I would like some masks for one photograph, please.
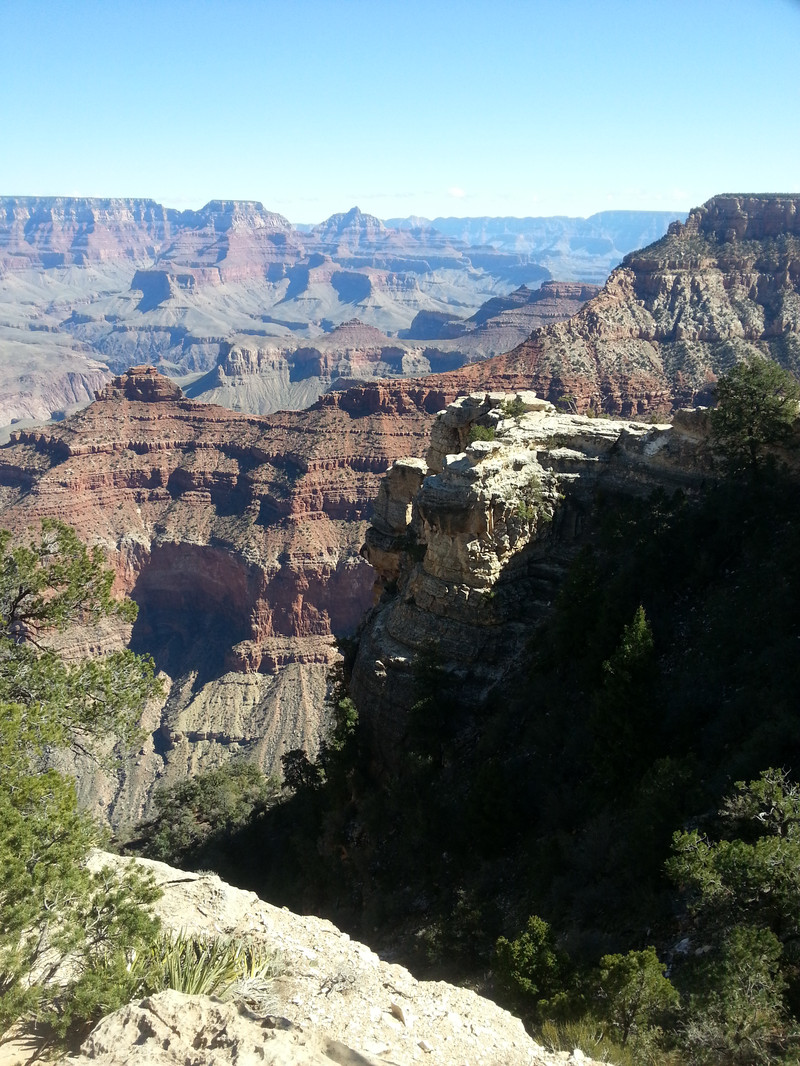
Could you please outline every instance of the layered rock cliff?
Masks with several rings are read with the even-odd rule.
[[[488,366],[466,367],[461,376],[475,387],[531,388],[552,401],[568,396],[581,411],[591,408],[628,417],[709,401],[717,377],[738,361],[753,354],[766,355],[794,372],[800,364],[800,240],[797,227],[800,196],[720,196],[691,212],[685,224],[674,223],[665,237],[639,252],[632,252],[610,276],[602,292],[568,321],[536,332],[525,342]]]
[[[44,517],[57,517],[73,525],[88,542],[102,544],[117,575],[117,587],[138,601],[141,613],[132,631],[75,636],[70,654],[129,641],[136,650],[149,652],[170,680],[166,705],[148,709],[145,724],[150,740],[113,780],[87,764],[79,775],[82,799],[117,824],[137,818],[157,781],[175,779],[238,754],[258,761],[268,772],[280,769],[279,754],[296,746],[316,750],[323,719],[328,667],[334,659],[332,636],[352,632],[370,601],[372,577],[358,553],[380,477],[397,457],[420,449],[440,397],[405,395],[401,420],[390,405],[356,392],[349,407],[330,402],[302,414],[257,418],[186,400],[174,383],[151,368],[139,367],[113,380],[83,412],[45,430],[19,430],[0,454],[0,526],[22,531]]]
[[[351,690],[371,734],[374,749],[391,764],[396,746],[402,743],[415,693],[415,667],[433,652],[441,668],[457,680],[461,699],[478,704],[515,669],[530,637],[547,614],[567,569],[591,524],[594,501],[598,494],[646,495],[654,489],[688,489],[715,475],[715,460],[707,439],[707,411],[678,412],[671,424],[657,425],[563,414],[532,393],[476,393],[457,400],[435,418],[426,459],[401,459],[383,479],[362,553],[376,571],[375,604],[362,633]]]
[[[491,298],[469,319],[457,319],[440,312],[419,312],[402,338],[391,338],[356,318],[311,341],[255,342],[250,338],[235,338],[223,348],[214,370],[193,383],[185,390],[190,397],[253,413],[268,413],[278,409],[303,409],[331,388],[342,389],[353,383],[373,379],[420,376],[443,372],[508,351],[541,326],[569,318],[600,290],[594,285],[545,282],[538,291],[523,286],[508,296]]]
[[[49,416],[75,402],[71,391],[57,388],[64,376],[108,367],[112,373],[146,361],[173,375],[208,372],[233,349],[267,352],[269,388],[239,387],[233,400],[239,408],[250,394],[257,412],[303,406],[318,396],[326,375],[304,387],[303,374],[314,377],[313,360],[292,354],[355,317],[388,335],[407,329],[418,312],[469,317],[486,300],[521,284],[534,287],[551,275],[530,254],[486,247],[475,248],[429,227],[392,228],[355,208],[314,227],[295,227],[257,202],[214,200],[198,211],[174,211],[149,200],[52,197],[4,197],[0,199],[0,376],[7,420]],[[522,340],[529,330],[506,329],[481,341],[477,330],[468,351],[457,347],[422,357],[390,355],[380,373],[420,373],[450,369],[471,358],[495,354]],[[375,361],[368,345],[361,358],[362,368],[376,374]],[[349,376],[345,360],[334,376]]]

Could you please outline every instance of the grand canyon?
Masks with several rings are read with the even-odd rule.
[[[796,366],[799,322],[797,200],[780,197],[717,197],[646,249],[630,253],[595,296],[590,285],[552,282],[489,300],[465,336],[506,332],[507,316],[526,338],[510,351],[443,373],[368,381],[324,393],[303,411],[250,415],[190,399],[153,365],[130,368],[97,390],[95,402],[63,422],[14,431],[0,454],[0,521],[17,532],[46,516],[59,516],[107,551],[120,589],[141,606],[134,631],[102,635],[105,642],[125,642],[152,655],[170,681],[165,705],[149,711],[147,744],[114,782],[87,766],[80,775],[81,795],[117,827],[146,813],[154,785],[244,754],[274,773],[288,748],[317,749],[328,670],[336,654],[331,638],[354,633],[372,601],[374,574],[360,554],[381,478],[399,458],[425,455],[436,414],[465,393],[531,390],[565,412],[663,418],[676,408],[706,400],[718,375],[753,351],[771,356],[789,368]],[[34,269],[88,271],[156,252],[193,270],[192,293],[263,274],[290,238],[285,220],[245,205],[223,205],[179,220],[154,206],[110,203],[87,218],[66,201],[37,207],[6,201],[8,225],[3,250],[6,282]],[[351,259],[370,241],[370,270],[406,241],[418,253],[433,231],[387,229],[365,215],[340,217],[289,244],[299,257],[310,242]],[[316,392],[346,350],[349,377],[364,371],[355,353],[374,368],[391,370],[377,328],[349,322],[292,355],[314,363]],[[276,360],[242,344],[215,356],[216,397],[236,391]],[[90,301],[82,317],[109,336],[131,336]],[[418,310],[415,321],[458,334],[459,322]],[[559,319],[573,310],[572,318],[530,330],[532,313]],[[464,432],[449,447],[464,450]]]
[[[794,195],[718,195],[682,219],[595,216],[580,225],[512,226],[509,220],[378,220],[354,210],[315,227],[297,228],[256,204],[218,201],[197,212],[172,212],[150,201],[1,200],[0,263],[7,442],[0,449],[0,525],[18,534],[56,516],[102,549],[115,574],[115,590],[139,604],[136,623],[72,629],[60,638],[62,655],[78,658],[125,646],[151,655],[165,683],[165,699],[146,707],[140,750],[119,754],[113,769],[55,754],[54,764],[76,775],[81,803],[123,836],[152,811],[154,789],[242,758],[279,774],[282,755],[301,748],[313,761],[330,727],[331,668],[340,658],[335,638],[357,638],[348,666],[349,693],[359,714],[372,784],[353,785],[346,812],[319,847],[339,870],[336,891],[313,886],[300,902],[335,909],[360,933],[383,914],[380,881],[398,873],[389,855],[402,818],[386,800],[390,830],[379,843],[369,796],[382,776],[398,785],[420,707],[419,666],[434,651],[437,671],[459,693],[452,747],[441,744],[429,761],[446,781],[488,744],[483,726],[523,676],[538,634],[563,606],[563,590],[613,513],[696,496],[725,484],[726,471],[707,413],[719,379],[738,364],[767,359],[795,375],[800,367],[800,198]],[[518,853],[495,854],[489,842],[475,868],[520,920],[523,894],[511,869]],[[431,871],[387,923],[393,938],[419,939],[420,914],[441,888]],[[508,746],[486,757],[487,769],[534,780],[537,770],[516,768]],[[792,480],[797,472],[797,426],[774,455]],[[472,881],[462,896],[447,895],[447,908],[467,907]],[[438,855],[444,871],[452,860],[449,842]]]
[[[587,219],[482,219],[478,228],[469,220],[395,220],[387,224],[354,208],[313,227],[297,227],[255,202],[212,201],[200,210],[179,212],[147,200],[0,197],[0,428],[15,420],[48,418],[90,401],[97,387],[132,365],[148,364],[191,381],[190,394],[255,414],[306,407],[336,381],[444,370],[512,348],[537,326],[573,313],[624,254],[662,234],[675,215],[665,212],[610,212]],[[538,286],[552,278],[560,285]]]

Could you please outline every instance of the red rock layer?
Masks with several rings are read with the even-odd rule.
[[[533,332],[529,339],[508,353],[439,377],[439,388],[466,391],[490,388],[505,390],[529,388],[555,403],[561,400],[580,411],[591,409],[630,417],[710,401],[715,380],[736,361],[756,355],[770,357],[794,371],[800,350],[800,196],[726,196],[713,199],[691,213],[685,225],[674,223],[666,237],[647,248],[629,255],[610,277],[603,290],[570,319]]]
[[[326,402],[306,412],[259,418],[185,400],[173,383],[150,368],[137,367],[110,382],[90,407],[60,424],[41,430],[16,432],[0,454],[0,524],[19,530],[48,515],[73,524],[85,539],[106,545],[116,566],[120,587],[133,594],[154,617],[167,610],[178,629],[196,612],[218,620],[227,634],[227,666],[245,671],[275,668],[268,645],[273,638],[290,638],[323,637],[352,630],[370,603],[371,575],[358,554],[380,477],[397,457],[424,452],[432,410],[442,404],[428,389],[393,397],[390,389],[358,389],[343,402]]]

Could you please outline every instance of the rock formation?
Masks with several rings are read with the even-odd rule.
[[[422,346],[390,338],[374,327],[353,318],[310,342],[297,340],[281,343],[262,341],[256,344],[250,338],[235,338],[223,350],[214,369],[187,388],[187,396],[252,413],[268,413],[280,409],[298,410],[309,406],[333,386],[341,388],[350,383],[372,379],[423,375],[431,372],[431,362]]]
[[[568,565],[583,540],[597,493],[647,494],[655,488],[687,489],[714,475],[715,461],[707,440],[708,419],[705,411],[678,412],[670,426],[608,420],[561,413],[531,393],[477,393],[461,398],[437,416],[426,459],[401,459],[383,478],[363,551],[376,572],[375,606],[362,633],[351,689],[376,751],[388,762],[404,735],[409,708],[414,700],[414,662],[433,649],[442,668],[458,679],[461,697],[480,701],[516,666],[531,634],[546,615]],[[477,426],[491,439],[474,439]]]
[[[567,319],[600,290],[595,286],[571,283],[545,282],[538,291],[523,286],[508,296],[491,298],[469,319],[455,319],[441,312],[419,312],[402,338],[390,338],[356,318],[311,341],[294,340],[280,344],[235,337],[219,356],[216,368],[186,388],[187,396],[252,413],[269,413],[280,408],[301,409],[312,404],[324,391],[375,378],[414,377],[451,370],[467,363],[492,357],[510,350],[542,325]]]
[[[137,819],[158,780],[173,780],[236,755],[257,760],[267,771],[280,770],[279,754],[293,747],[317,748],[323,716],[328,669],[335,656],[331,635],[352,632],[370,602],[372,577],[358,553],[380,477],[396,458],[422,448],[433,413],[451,399],[422,389],[404,395],[374,386],[336,397],[306,412],[257,419],[184,399],[173,382],[148,367],[136,367],[113,380],[84,411],[48,429],[16,431],[0,455],[0,525],[20,532],[48,515],[71,523],[88,542],[102,544],[117,575],[117,587],[137,600],[141,611],[132,632],[75,635],[67,651],[72,655],[129,641],[137,650],[150,652],[171,681],[166,706],[149,708],[144,724],[150,736],[143,749],[114,781],[89,764],[80,771],[80,792],[85,803],[117,824]]]
[[[465,392],[534,384],[543,398],[614,411],[667,408],[687,397],[703,398],[704,388],[732,360],[755,350],[789,363],[798,344],[796,204],[792,198],[727,198],[712,201],[656,244],[630,258],[570,322],[546,326],[508,355],[445,374],[412,380],[377,382],[326,394],[308,411],[259,419],[181,399],[170,381],[142,367],[119,377],[88,410],[46,430],[19,429],[0,454],[0,522],[18,530],[43,515],[61,516],[108,550],[123,589],[131,592],[143,608],[131,638],[135,647],[151,651],[174,683],[165,709],[150,709],[151,742],[122,784],[84,775],[84,788],[116,822],[137,817],[156,780],[209,766],[236,751],[273,768],[282,749],[316,745],[332,634],[352,631],[369,602],[371,578],[358,553],[381,476],[396,459],[423,454],[432,416]],[[556,526],[563,546],[585,489],[600,470],[606,485],[624,468],[626,483],[653,484],[652,465],[679,450],[670,471],[697,462],[690,423],[683,417],[667,437],[651,427],[530,413],[519,424],[542,439],[523,445],[517,470],[481,480],[499,461],[491,441],[467,446],[472,407],[437,422],[431,462],[439,480],[428,479],[417,497],[418,518],[406,529],[381,502],[370,548],[386,583],[405,581],[400,543],[416,562],[408,590],[384,620],[389,658],[402,676],[414,651],[410,629],[425,635],[428,614],[460,612],[490,642],[503,643],[500,607],[517,596],[546,604],[558,575],[558,553],[528,567]],[[378,343],[370,328],[352,322],[341,329],[338,353],[328,365],[323,345],[311,361],[326,374],[355,339]],[[497,585],[453,576],[470,561],[483,581],[495,548],[504,562]],[[454,536],[451,563],[433,545],[441,515]],[[569,499],[549,525],[540,520],[559,492]],[[388,688],[387,712],[405,698],[402,677]],[[468,490],[460,522],[443,505]],[[493,402],[480,399],[480,419],[499,420]],[[412,465],[399,474],[404,494],[420,472]],[[491,647],[480,665],[489,680],[493,670]],[[640,443],[647,459],[625,465]],[[444,464],[445,454],[463,454],[457,465]],[[365,690],[380,683],[363,672]],[[429,552],[421,569],[413,553]],[[387,658],[377,645],[372,664]]]
[[[457,341],[443,346],[443,351],[467,350],[470,355],[469,362],[506,352],[537,329],[555,322],[570,319],[588,300],[599,294],[600,286],[566,282],[546,281],[537,289],[532,290],[523,285],[506,296],[493,297],[487,301],[468,320],[437,312],[419,312],[404,336],[415,340]]]
[[[156,1064],[194,1063],[198,1066],[261,1063],[277,1066],[383,1066],[430,1062],[443,1066],[551,1066],[564,1062],[593,1064],[578,1051],[570,1056],[545,1051],[528,1036],[519,1020],[476,993],[441,982],[417,981],[404,967],[381,960],[372,950],[350,939],[329,922],[269,906],[253,894],[232,888],[214,876],[185,873],[159,863],[143,862],[165,891],[155,907],[167,929],[251,939],[278,953],[281,972],[273,983],[274,1003],[272,1010],[168,991],[124,1008],[100,1022],[78,1053],[65,1061],[73,1066],[111,1066],[135,1060]],[[120,864],[126,861],[99,854],[93,861]]]
[[[436,218],[432,220],[418,218],[388,219],[386,225],[402,229],[417,229],[427,226],[468,245],[490,247],[500,252],[531,255],[549,270],[554,278],[602,284],[610,272],[627,253],[649,244],[660,237],[675,217],[674,213],[651,211],[603,211],[585,219],[562,216],[552,218],[542,217],[514,218],[506,217]]]
[[[233,351],[268,353],[262,361],[275,363],[269,410],[305,405],[318,396],[326,374],[310,386],[302,386],[303,373],[314,377],[314,360],[290,355],[355,317],[387,335],[405,330],[419,311],[470,316],[484,301],[521,284],[534,286],[551,276],[529,253],[488,247],[475,248],[429,227],[394,229],[355,208],[317,226],[295,227],[257,202],[214,200],[198,211],[174,211],[149,200],[19,197],[0,197],[0,374],[6,420],[41,418],[65,409],[98,384],[89,374],[148,362],[173,375],[210,372]],[[379,369],[368,350],[360,360],[369,373],[417,373],[450,369],[473,357],[494,354],[524,338],[518,331],[490,337],[488,348],[475,332],[469,353],[456,348],[418,358],[414,352],[390,356]],[[81,374],[82,387],[59,386]],[[249,391],[245,386],[236,392],[238,407]],[[256,411],[266,411],[262,388]],[[332,376],[349,376],[344,366]]]
[[[602,292],[568,321],[541,330],[490,366],[467,367],[462,376],[477,388],[531,388],[552,401],[570,396],[579,410],[594,409],[628,417],[709,401],[717,377],[739,360],[754,354],[769,356],[789,369],[797,369],[800,350],[800,241],[797,226],[799,196],[721,196],[692,211],[685,224],[674,223],[665,237],[644,249],[630,254],[609,278]]]

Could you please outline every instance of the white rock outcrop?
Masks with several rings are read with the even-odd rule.
[[[547,1051],[530,1039],[519,1019],[474,992],[441,982],[417,981],[405,968],[387,962],[324,919],[303,917],[265,903],[253,893],[235,889],[213,875],[187,873],[156,862],[126,859],[98,853],[92,861],[117,865],[138,861],[152,871],[164,894],[154,907],[167,929],[254,939],[280,952],[283,973],[274,981],[274,1015],[255,1014],[242,1004],[167,992],[133,1003],[104,1019],[64,1066],[121,1066],[128,1063],[156,1066],[325,1066],[334,1063],[346,1066],[564,1066],[568,1056]]]
[[[481,702],[526,653],[532,634],[548,614],[568,567],[590,530],[596,496],[646,496],[656,488],[690,490],[715,475],[715,460],[708,442],[708,416],[703,410],[680,412],[672,425],[588,417],[559,411],[529,390],[516,393],[478,392],[457,399],[436,417],[426,459],[402,459],[385,474],[362,554],[376,571],[375,605],[362,632],[350,689],[375,750],[389,765],[403,740],[408,712],[415,698],[413,664],[419,655],[434,648],[438,663],[457,683],[465,702]]]

